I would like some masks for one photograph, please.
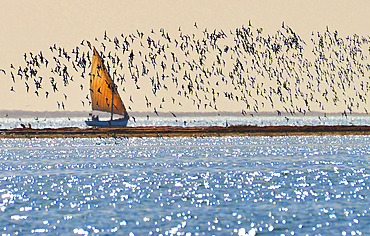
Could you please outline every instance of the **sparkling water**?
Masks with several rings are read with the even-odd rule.
[[[4,235],[24,235],[38,233],[68,235],[74,234],[91,235],[231,235],[253,235],[257,234],[274,235],[370,235],[369,171],[370,157],[370,136],[296,136],[292,137],[251,137],[161,138],[101,139],[97,138],[35,139],[0,139],[0,232]]]
[[[225,126],[226,122],[230,125],[256,125],[260,126],[279,125],[301,126],[306,125],[370,125],[370,116],[351,116],[347,117],[337,116],[294,116],[290,117],[278,116],[247,116],[243,117],[237,116],[200,116],[192,117],[183,117],[136,117],[135,120],[130,119],[128,125],[133,127],[140,126]],[[21,128],[21,124],[28,126],[29,123],[32,128],[49,128],[72,127],[87,128],[85,121],[88,117],[79,117],[41,118],[35,117],[33,118],[0,118],[0,129]]]

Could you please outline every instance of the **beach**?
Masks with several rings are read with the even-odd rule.
[[[143,137],[195,137],[218,136],[293,136],[316,135],[370,135],[370,126],[364,125],[324,125],[302,126],[262,126],[240,125],[226,127],[218,126],[204,126],[192,127],[170,126],[143,126],[139,127],[111,128],[80,128],[76,127],[54,128],[44,128],[38,129],[26,128],[0,129],[0,138],[67,138],[74,137],[78,138],[87,137],[115,137],[120,138]]]

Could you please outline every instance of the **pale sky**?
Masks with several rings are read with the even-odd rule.
[[[370,1],[317,1],[284,0],[270,1],[261,0],[253,1],[201,1],[197,0],[189,1],[141,1],[111,0],[105,1],[67,0],[61,1],[39,0],[35,1],[23,0],[17,1],[3,1],[0,10],[0,56],[0,67],[9,72],[11,63],[15,66],[24,65],[23,56],[24,52],[31,52],[48,51],[49,47],[55,43],[69,49],[79,45],[84,38],[92,41],[96,37],[101,38],[106,30],[109,35],[116,35],[133,33],[137,29],[148,33],[152,28],[158,31],[161,27],[170,32],[176,32],[179,26],[184,31],[191,32],[195,21],[199,28],[232,30],[243,25],[248,25],[249,20],[255,25],[263,28],[265,33],[273,33],[280,29],[283,21],[297,32],[305,40],[309,40],[312,31],[324,31],[328,25],[331,30],[337,30],[343,36],[354,34],[369,35],[370,27]],[[56,110],[55,100],[38,98],[33,94],[28,94],[20,90],[14,93],[9,90],[12,85],[9,78],[0,74],[0,110],[24,110],[47,111]],[[73,105],[74,102],[69,102],[68,110],[90,110],[86,106],[82,109],[80,102],[79,91],[71,89],[60,92],[68,94],[69,101],[75,99],[77,105]],[[138,111],[144,110],[139,107],[132,109]],[[86,80],[84,85],[88,85]]]

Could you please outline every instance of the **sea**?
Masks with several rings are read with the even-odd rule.
[[[347,136],[205,137],[108,138],[44,138],[0,139],[0,234],[5,235],[201,235],[370,235],[370,135],[349,135]],[[224,117],[145,118],[138,118],[130,126],[155,125],[178,125],[183,126],[228,125],[319,125],[323,124],[370,125],[370,117]],[[85,127],[84,118],[66,118],[0,118],[1,128],[19,128],[21,123],[37,128]]]
[[[160,116],[150,117],[145,116],[135,117],[135,120],[131,119],[127,125],[132,127],[139,126],[219,126],[232,125],[255,125],[260,126],[283,125],[295,126],[314,125],[370,125],[370,115],[360,116],[236,116],[230,115],[232,116],[192,116],[170,117],[164,117]],[[22,128],[21,123],[27,126],[31,125],[32,128],[51,128],[72,127],[87,128],[85,121],[88,117],[38,117],[16,118],[0,118],[0,130],[5,129]],[[101,119],[110,120],[106,117]]]

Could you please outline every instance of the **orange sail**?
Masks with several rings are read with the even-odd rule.
[[[92,103],[92,109],[100,111],[112,112],[115,114],[122,115],[128,117],[127,112],[120,96],[112,80],[109,75],[107,70],[100,56],[94,47],[93,57],[92,60],[90,80],[90,92]],[[113,104],[113,110],[111,109]]]

